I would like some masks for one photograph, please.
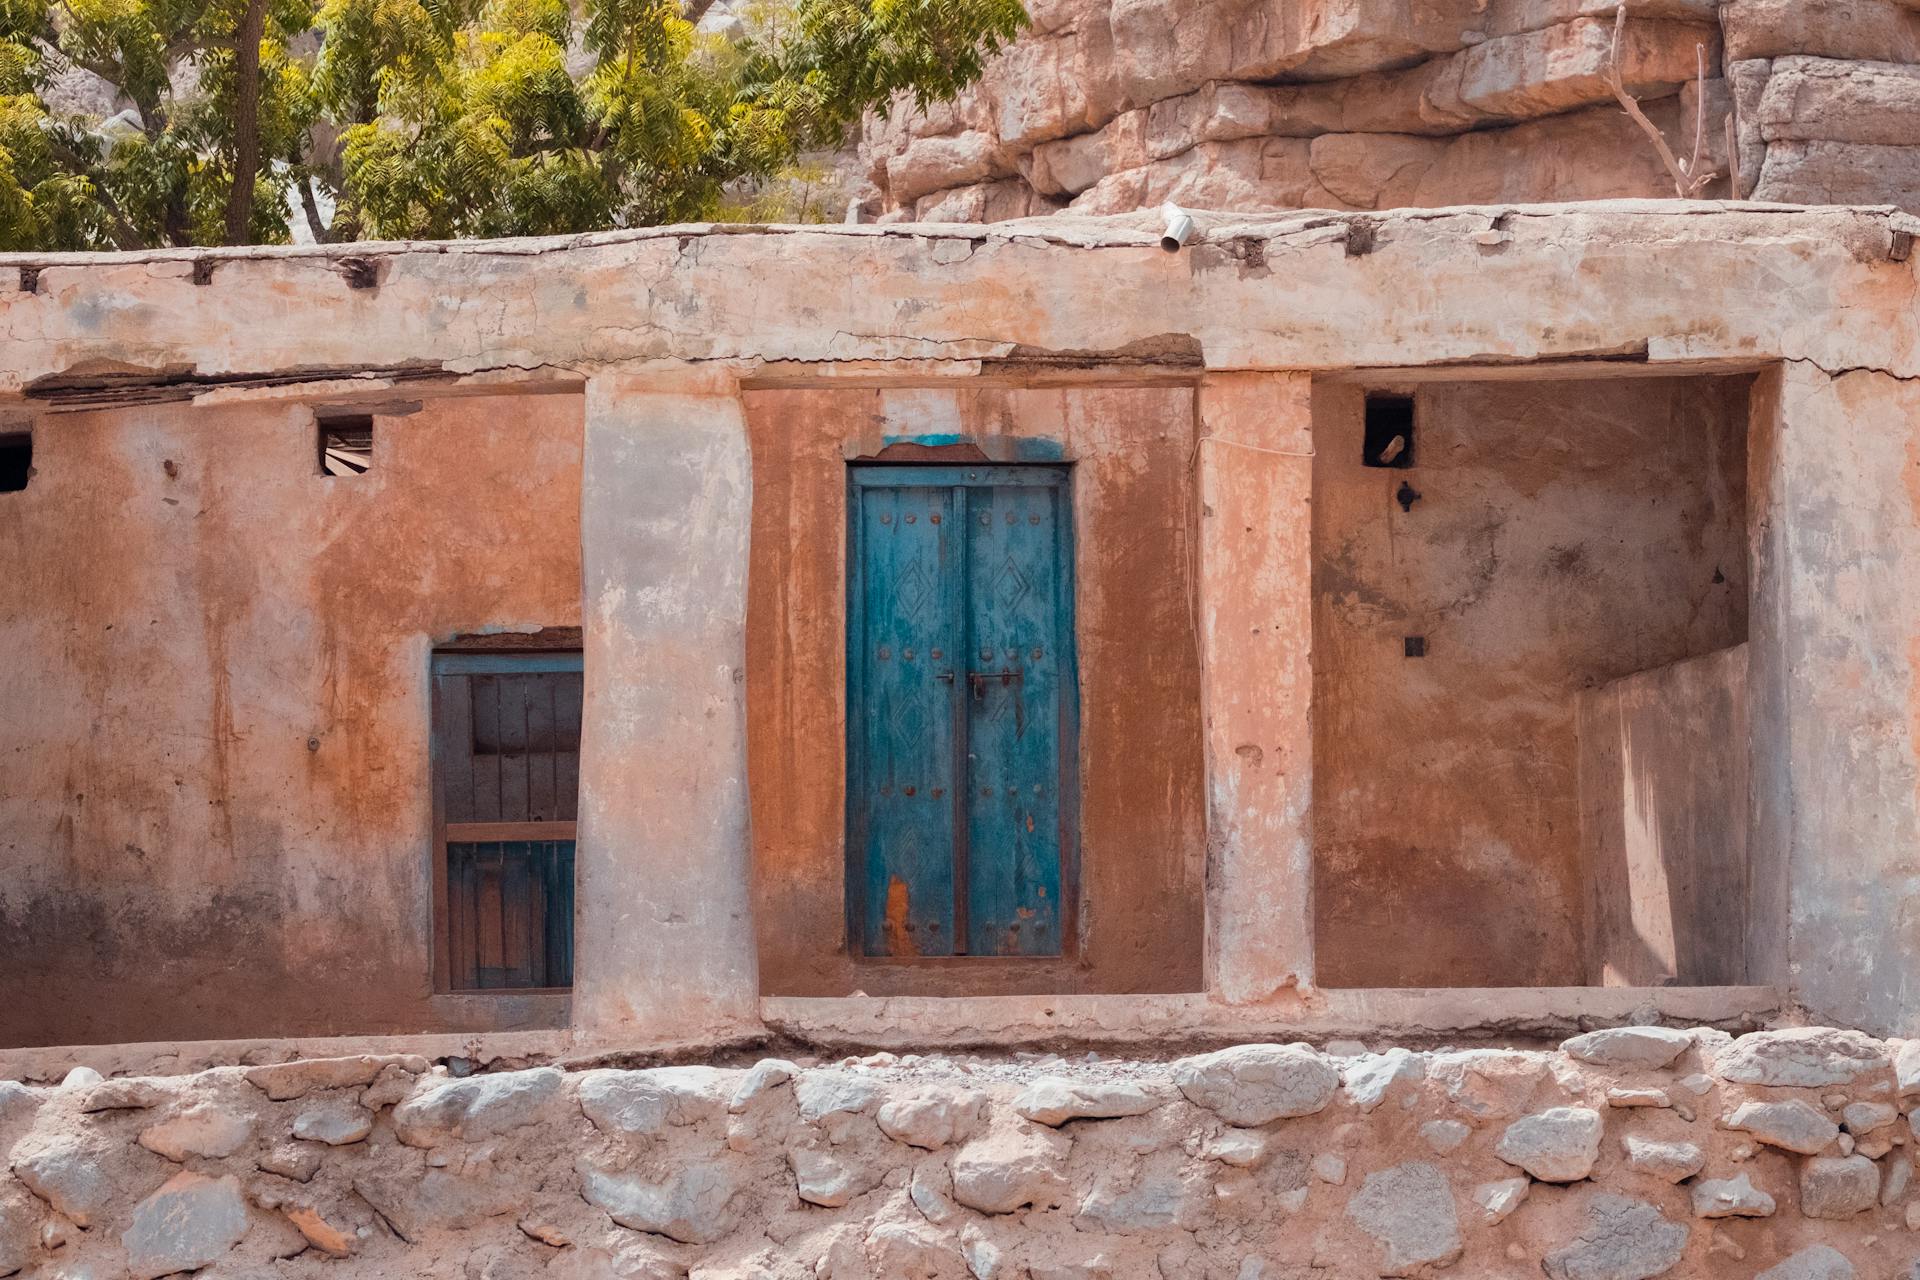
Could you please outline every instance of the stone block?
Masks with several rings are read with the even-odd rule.
[[[903,152],[887,161],[885,185],[892,199],[905,204],[931,192],[971,184],[1012,173],[1011,165],[997,141],[987,133],[974,131],[951,137],[918,138],[909,143]]]
[[[1920,62],[1920,11],[1891,0],[1726,0],[1719,13],[1729,62],[1800,54],[1828,58]]]
[[[1431,1163],[1411,1162],[1369,1175],[1347,1205],[1347,1216],[1381,1247],[1380,1275],[1407,1276],[1429,1267],[1446,1267],[1458,1259],[1464,1250],[1452,1189],[1443,1170]]]
[[[1579,1181],[1590,1175],[1597,1160],[1605,1124],[1601,1113],[1586,1107],[1558,1107],[1518,1119],[1508,1126],[1494,1150],[1499,1159],[1523,1169],[1538,1181],[1560,1183]]]
[[[128,1274],[135,1280],[154,1280],[161,1276],[196,1270],[220,1260],[241,1241],[248,1228],[247,1208],[236,1179],[231,1177],[211,1178],[183,1170],[135,1207],[130,1227],[121,1235]]]
[[[1755,1280],[1855,1280],[1856,1273],[1850,1261],[1836,1249],[1826,1244],[1816,1244],[1800,1250],[1778,1264],[1759,1273]]]
[[[1669,1066],[1695,1042],[1688,1031],[1662,1027],[1622,1027],[1598,1030],[1574,1037],[1562,1043],[1560,1049],[1579,1061],[1620,1071],[1658,1070]]]
[[[963,1146],[954,1156],[951,1166],[954,1199],[961,1205],[987,1214],[1006,1214],[1025,1207],[1056,1205],[1067,1190],[1065,1167],[1071,1144],[1064,1135],[1046,1128],[1019,1124],[1000,1126]]]
[[[1885,62],[1849,61],[1794,56],[1775,59],[1758,106],[1758,127],[1765,140],[1821,141],[1908,147],[1920,145],[1920,66]]]
[[[1569,1244],[1546,1255],[1541,1267],[1550,1280],[1651,1280],[1678,1265],[1685,1252],[1690,1233],[1685,1225],[1668,1221],[1652,1204],[1612,1194],[1596,1194],[1588,1203],[1585,1226]]]
[[[1213,1111],[1229,1124],[1254,1127],[1279,1119],[1311,1115],[1327,1107],[1340,1083],[1339,1073],[1327,1059],[1305,1045],[1244,1045],[1181,1060],[1173,1064],[1173,1078],[1189,1101]]]
[[[1013,1101],[1013,1110],[1027,1120],[1057,1128],[1071,1120],[1120,1118],[1143,1114],[1165,1104],[1165,1099],[1129,1082],[1074,1080],[1058,1077],[1043,1077],[1027,1087]]]
[[[1462,104],[1487,117],[1532,118],[1612,99],[1606,78],[1612,59],[1613,22],[1595,18],[1583,18],[1543,30],[1485,41],[1460,55],[1462,65],[1457,93]],[[1697,76],[1696,45],[1706,46],[1708,68],[1719,65],[1718,30],[1711,26],[1648,20],[1629,21],[1623,44],[1623,79],[1640,97],[1661,97]]]
[[[1757,200],[1804,204],[1893,204],[1911,210],[1920,210],[1920,146],[1892,146],[1811,141],[1769,143],[1765,163],[1751,197]]]
[[[231,1154],[245,1144],[251,1134],[250,1118],[235,1113],[217,1102],[201,1102],[141,1131],[138,1138],[139,1145],[176,1162],[183,1162],[190,1156],[220,1158]]]
[[[395,1132],[401,1142],[411,1146],[429,1148],[456,1141],[472,1141],[501,1134],[539,1122],[555,1107],[565,1077],[560,1070],[547,1067],[477,1076],[442,1083],[394,1108],[393,1116]]]
[[[354,1087],[369,1084],[387,1067],[395,1066],[413,1075],[425,1073],[430,1065],[424,1057],[417,1055],[355,1055],[343,1057],[301,1060],[249,1068],[245,1078],[276,1101],[297,1099],[313,1091]]]
[[[1878,1201],[1880,1186],[1880,1171],[1875,1163],[1862,1155],[1815,1158],[1803,1162],[1799,1174],[1802,1213],[1807,1217],[1821,1219],[1845,1219],[1874,1207]]]
[[[1449,146],[1441,139],[1389,134],[1327,134],[1312,140],[1308,163],[1314,180],[1338,203],[1332,207],[1371,209],[1398,207],[1412,203],[1423,178]]]
[[[687,1244],[704,1244],[727,1234],[738,1216],[736,1200],[740,1187],[733,1165],[727,1161],[712,1160],[688,1164],[660,1177],[612,1172],[584,1164],[580,1168],[583,1196],[621,1226],[665,1236]]]
[[[579,1075],[575,1092],[582,1111],[600,1131],[635,1136],[657,1134],[669,1126],[684,1126],[719,1117],[731,1100],[734,1084],[732,1076],[712,1068],[695,1066],[632,1071],[605,1069],[592,1070]]]
[[[1348,1065],[1343,1072],[1342,1083],[1349,1102],[1362,1113],[1369,1113],[1390,1098],[1398,1098],[1405,1102],[1411,1101],[1426,1073],[1425,1057],[1395,1046],[1382,1054],[1369,1054]]]
[[[1701,1148],[1693,1143],[1676,1141],[1663,1141],[1629,1134],[1623,1144],[1629,1168],[1676,1184],[1696,1175],[1705,1167],[1706,1156]]]
[[[1760,1142],[1789,1151],[1810,1155],[1824,1151],[1839,1135],[1839,1127],[1829,1117],[1802,1100],[1794,1099],[1783,1102],[1747,1102],[1740,1105],[1726,1120],[1727,1128],[1748,1132]]]
[[[1771,1217],[1777,1207],[1772,1196],[1752,1185],[1749,1173],[1743,1172],[1733,1179],[1703,1179],[1693,1184],[1690,1189],[1695,1216],[1704,1219],[1736,1217]]]

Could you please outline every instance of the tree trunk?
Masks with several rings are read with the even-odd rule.
[[[252,208],[260,157],[259,105],[260,85],[260,48],[266,12],[265,0],[249,0],[236,39],[236,82],[234,116],[234,174],[225,213],[225,242],[230,245],[248,244]]]

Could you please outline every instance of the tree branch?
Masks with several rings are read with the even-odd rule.
[[[1607,80],[1609,87],[1629,116],[1652,141],[1681,199],[1692,199],[1715,176],[1694,174],[1674,153],[1660,129],[1649,119],[1625,87],[1622,76],[1622,50],[1628,17],[1628,6],[1623,0],[1618,6]],[[1701,158],[1705,104],[1705,61],[1704,46],[1696,46],[1700,78],[1696,141],[1693,166],[1697,170]]]

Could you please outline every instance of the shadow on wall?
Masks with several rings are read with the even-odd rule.
[[[1598,986],[1735,985],[1747,982],[1749,749],[1746,645],[1614,681],[1579,698],[1581,840],[1588,859],[1587,981]]]

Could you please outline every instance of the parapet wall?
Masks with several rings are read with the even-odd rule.
[[[1608,83],[1616,2],[1599,0],[1033,0],[1031,30],[991,63],[981,83],[954,101],[869,122],[860,145],[869,217],[983,222],[1055,211],[1113,213],[1175,201],[1195,207],[1356,209],[1674,195],[1674,184],[1651,142],[1617,105]],[[1705,162],[1720,179],[1702,194],[1777,201],[1920,205],[1920,4],[1909,0],[1633,0],[1620,60],[1623,78],[1680,157],[1690,155],[1703,95]],[[1726,182],[1728,115],[1738,119],[1739,189]]]
[[[1254,1280],[1431,1275],[1638,1280],[1659,1276],[1786,1280],[1910,1280],[1920,1248],[1920,1201],[1910,1189],[1920,1095],[1920,1042],[1881,1042],[1847,1030],[1797,1029],[1731,1038],[1717,1031],[1630,1028],[1589,1032],[1551,1052],[1247,1045],[1169,1062],[1017,1055],[1013,1060],[884,1054],[823,1065],[766,1059],[747,1070],[685,1065],[646,1070],[534,1068],[459,1078],[422,1056],[371,1055],[108,1081],[79,1068],[57,1089],[0,1083],[0,1274],[149,1278],[202,1268],[202,1276],[699,1277]]]

